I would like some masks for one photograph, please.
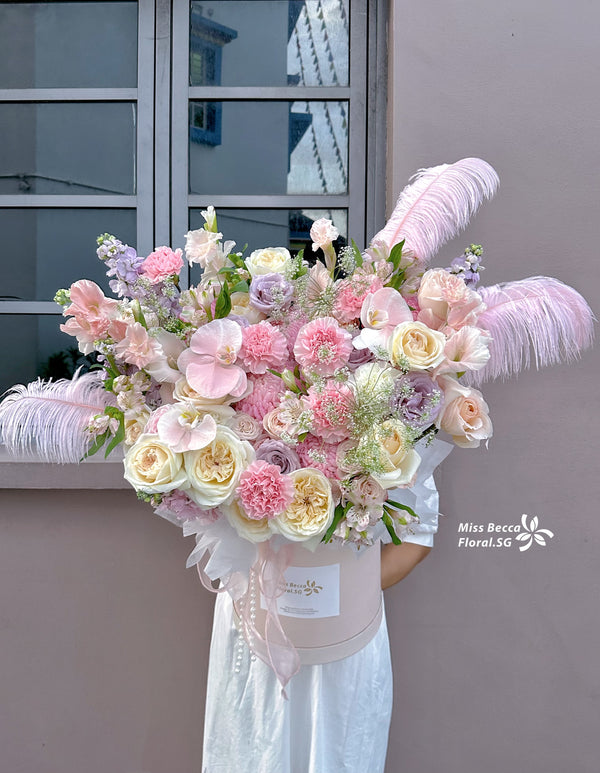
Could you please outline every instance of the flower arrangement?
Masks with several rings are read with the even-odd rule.
[[[429,261],[444,242],[458,233],[499,182],[493,168],[480,159],[465,160],[423,170],[402,193],[390,219],[364,252],[353,243],[336,253],[333,244],[339,234],[329,219],[316,220],[311,228],[312,252],[293,256],[285,247],[258,249],[245,256],[218,231],[215,209],[203,211],[204,228],[186,233],[184,250],[161,246],[145,258],[110,234],[99,237],[97,255],[105,264],[115,298],[107,298],[95,282],[79,280],[55,296],[67,319],[60,329],[76,338],[82,353],[96,352],[102,369],[69,382],[16,387],[0,405],[2,440],[15,454],[36,451],[50,461],[75,461],[104,447],[107,455],[120,444],[125,448],[124,476],[142,499],[198,541],[188,564],[199,564],[207,579],[220,578],[238,597],[247,586],[247,574],[267,549],[288,543],[342,542],[361,547],[382,536],[398,544],[419,518],[428,490],[418,491],[452,446],[437,437],[441,430],[458,447],[475,448],[493,435],[488,406],[478,386],[489,378],[510,376],[529,364],[531,347],[538,366],[572,358],[592,342],[593,316],[583,297],[557,279],[539,277],[480,288],[482,248],[473,244],[447,268],[429,268]],[[199,284],[183,290],[179,283],[185,260],[204,269]]]

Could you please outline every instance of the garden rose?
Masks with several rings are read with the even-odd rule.
[[[231,500],[242,472],[255,458],[254,450],[248,442],[240,440],[230,427],[218,426],[215,438],[209,445],[201,449],[184,453],[184,464],[191,487],[187,495],[202,507],[212,507]]]
[[[403,423],[397,420],[390,419],[383,422],[375,427],[371,434],[362,439],[359,445],[376,441],[378,453],[378,461],[383,472],[371,472],[371,476],[385,489],[409,485],[414,477],[421,462],[421,458],[408,442],[407,432]]]
[[[174,452],[155,435],[142,434],[127,453],[124,459],[124,477],[136,490],[151,494],[171,491],[176,488],[183,489],[188,487],[187,477],[183,465],[183,458],[181,454]]]
[[[280,247],[275,248],[266,248],[253,251],[245,261],[248,270],[253,278],[261,274],[276,273],[283,273],[291,261],[291,254],[286,248]]]
[[[284,512],[272,519],[271,527],[292,541],[304,541],[324,534],[333,519],[335,506],[331,486],[326,476],[321,472],[312,468],[302,468],[289,474],[294,486],[293,500]]]
[[[444,389],[444,400],[445,406],[443,411],[435,423],[452,437],[455,444],[460,447],[479,447],[481,440],[490,438],[493,434],[492,423],[489,417],[489,409],[481,393],[476,389],[465,386],[449,376],[443,376],[438,378],[438,384]]]
[[[446,342],[446,338],[443,333],[431,329],[421,322],[409,321],[397,325],[392,334],[389,343],[389,352],[391,361],[394,365],[401,366],[406,362],[411,370],[423,370],[437,366],[444,358],[444,349]]]
[[[244,510],[242,505],[237,499],[228,504],[221,504],[219,508],[228,521],[238,534],[242,538],[254,543],[263,542],[273,536],[268,517],[260,519],[250,518]]]

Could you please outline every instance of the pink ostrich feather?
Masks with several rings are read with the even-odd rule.
[[[492,338],[489,361],[483,369],[465,374],[465,382],[475,385],[500,377],[505,379],[530,366],[532,349],[536,368],[574,360],[593,342],[595,316],[584,298],[573,288],[552,277],[536,276],[525,279],[477,288],[488,308],[478,316],[477,327],[487,330]]]
[[[86,428],[94,416],[103,413],[109,399],[98,373],[89,373],[80,376],[76,373],[72,380],[63,379],[53,382],[36,381],[25,385],[17,385],[7,392],[0,405],[0,440],[11,455],[17,458],[34,458],[45,462],[62,463],[78,463],[89,449],[91,439]]]
[[[486,162],[478,158],[466,158],[456,162],[419,170],[411,179],[411,183],[401,192],[393,212],[384,228],[376,234],[372,242],[383,241],[390,248],[405,238],[405,246],[413,251],[419,260],[427,262],[445,242],[457,235],[465,227],[484,199],[491,198],[498,186],[499,179],[494,169]]]

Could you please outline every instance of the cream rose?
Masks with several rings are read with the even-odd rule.
[[[232,307],[230,313],[247,319],[251,324],[255,324],[267,318],[266,315],[254,307],[250,303],[249,294],[246,292],[236,292],[231,294],[231,301]]]
[[[438,378],[438,384],[444,391],[444,409],[436,421],[436,425],[449,434],[458,447],[478,447],[481,441],[490,438],[493,433],[492,423],[489,417],[489,408],[482,395],[477,389],[464,386],[454,379],[447,376]]]
[[[331,486],[328,479],[321,471],[311,468],[302,468],[289,473],[294,485],[294,493],[292,502],[284,512],[271,520],[270,525],[273,530],[278,532],[292,541],[305,541],[317,536],[324,534],[333,519],[335,506]]]
[[[188,485],[186,473],[183,467],[183,455],[173,452],[169,447],[160,441],[156,435],[148,434],[142,434],[127,453],[124,459],[124,477],[136,490],[148,493],[161,493],[177,489],[187,489]]]
[[[192,403],[199,410],[210,413],[216,421],[225,422],[229,420],[235,414],[235,410],[229,406],[229,403],[242,399],[252,392],[253,384],[249,381],[245,393],[240,397],[233,397],[229,395],[219,398],[212,399],[203,397],[191,387],[184,376],[175,384],[173,392],[173,399],[180,402]]]
[[[133,445],[137,441],[144,431],[147,423],[151,415],[150,409],[146,408],[136,414],[133,414],[125,417],[124,423],[125,435],[124,444],[129,446]]]
[[[245,261],[246,266],[252,277],[269,273],[283,273],[291,261],[291,253],[285,248],[279,247],[277,248],[266,248],[253,251]]]
[[[248,442],[240,440],[229,427],[219,426],[214,440],[207,446],[201,449],[184,453],[184,464],[191,487],[187,492],[188,496],[199,505],[203,507],[214,507],[231,500],[242,472],[255,458],[254,450]]]
[[[239,500],[235,500],[228,504],[222,504],[219,508],[231,525],[242,538],[254,543],[263,542],[270,538],[273,533],[270,528],[269,521],[267,517],[260,519],[249,518],[245,512]]]
[[[408,442],[406,429],[403,423],[397,420],[390,419],[376,426],[370,434],[361,443],[370,444],[375,441],[377,448],[381,472],[371,472],[371,477],[385,489],[409,485],[414,477],[421,462],[421,458]]]
[[[431,329],[421,322],[415,321],[407,321],[396,326],[389,341],[389,349],[390,359],[393,364],[399,366],[408,364],[410,370],[424,370],[435,367],[444,359],[444,350],[446,342],[446,338],[444,334],[436,330]]]
[[[234,414],[226,423],[236,434],[240,439],[245,440],[252,441],[256,440],[264,434],[262,425],[249,414],[241,412],[234,412]]]

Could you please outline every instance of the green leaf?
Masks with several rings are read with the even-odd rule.
[[[121,418],[118,429],[111,441],[109,443],[105,450],[105,458],[107,458],[113,449],[118,445],[124,441],[125,437],[124,419],[122,415]]]
[[[402,256],[403,247],[406,240],[403,240],[394,246],[390,252],[389,261],[393,264],[395,272],[399,268]]]
[[[138,299],[134,299],[131,305],[131,309],[133,313],[135,321],[139,323],[147,330],[147,324],[142,310],[141,305]]]
[[[232,307],[230,295],[227,283],[224,283],[219,294],[216,301],[214,318],[217,319],[226,317],[230,312]]]
[[[108,430],[101,435],[97,437],[92,445],[84,455],[82,460],[90,457],[97,453],[102,447],[108,438],[110,434]]]
[[[341,520],[345,517],[347,510],[349,506],[343,507],[341,505],[337,505],[334,513],[334,517],[322,540],[322,542],[326,543],[330,541],[337,526]]]
[[[394,545],[398,545],[402,544],[394,529],[393,522],[389,514],[384,512],[382,520],[387,530],[391,537],[392,541]]]
[[[248,292],[249,288],[248,282],[245,280],[241,280],[231,288],[231,293],[240,292]]]
[[[114,406],[107,406],[104,410],[104,414],[117,419],[120,421],[123,419],[123,412],[118,408]]]
[[[357,267],[361,267],[363,264],[363,260],[362,253],[353,239],[351,239],[351,242],[354,253],[356,265]]]
[[[413,509],[406,505],[388,499],[385,504],[390,506],[397,510],[401,509],[410,513],[414,518],[420,518],[417,514]]]

